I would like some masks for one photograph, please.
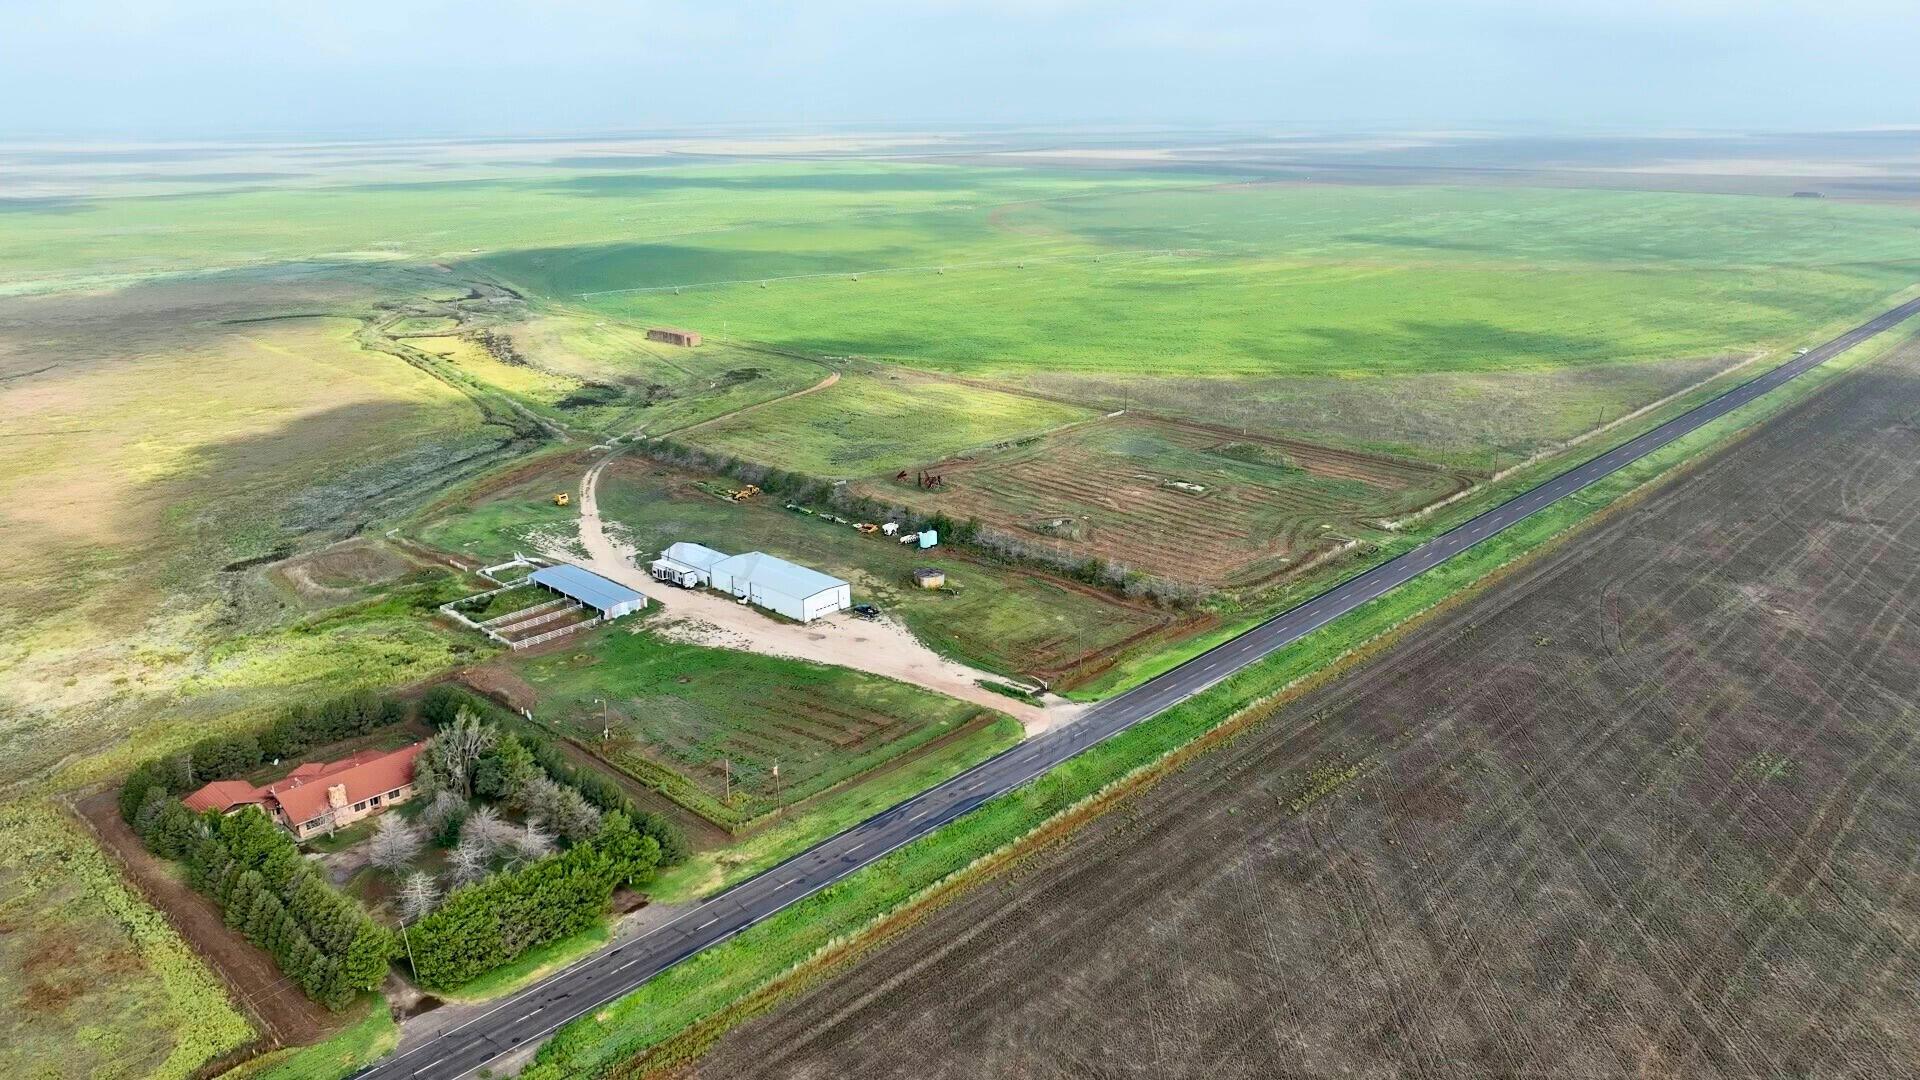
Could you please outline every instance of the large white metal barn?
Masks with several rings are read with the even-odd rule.
[[[711,586],[802,623],[851,607],[850,585],[842,580],[761,552],[751,552],[730,557],[711,567]]]
[[[797,621],[807,622],[851,607],[850,585],[844,581],[759,551],[730,555],[696,543],[675,542],[649,565],[654,579],[687,587],[708,586]]]

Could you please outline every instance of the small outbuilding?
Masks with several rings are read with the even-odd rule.
[[[666,327],[652,327],[645,332],[648,340],[684,347],[695,347],[701,344],[701,335],[697,332],[685,329]]]
[[[766,609],[803,623],[851,607],[850,585],[842,580],[761,552],[749,552],[722,560],[710,568],[710,586]]]
[[[688,588],[711,584],[711,571],[713,566],[729,558],[726,554],[696,543],[676,542],[668,547],[649,567],[654,579]]]
[[[572,599],[597,612],[604,619],[610,621],[643,609],[648,601],[644,594],[575,565],[561,563],[536,570],[527,577],[528,581]]]

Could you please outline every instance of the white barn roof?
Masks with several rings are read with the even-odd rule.
[[[728,558],[714,566],[715,572],[728,574],[737,582],[750,582],[761,589],[803,599],[847,585],[844,581],[762,552],[750,552]]]
[[[732,557],[724,553],[692,542],[677,542],[672,544],[662,552],[662,557],[694,569],[703,570],[710,570],[717,564]]]

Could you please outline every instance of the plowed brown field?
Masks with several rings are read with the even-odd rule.
[[[948,904],[836,979],[729,1035],[695,1068],[700,1077],[1764,1077],[1920,1075],[1920,766],[1920,348],[1909,345],[1788,411],[1734,449],[1414,635],[1388,655],[1149,788],[1015,871]]]

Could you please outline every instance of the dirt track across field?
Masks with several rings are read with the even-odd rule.
[[[850,971],[726,1037],[694,1070],[700,1077],[1005,1077],[1908,1076],[1920,1074],[1920,853],[1920,767],[1920,347],[1909,344],[1777,418],[1741,445],[1428,627],[1358,674],[1318,691],[1109,812],[1077,835],[932,914]]]

